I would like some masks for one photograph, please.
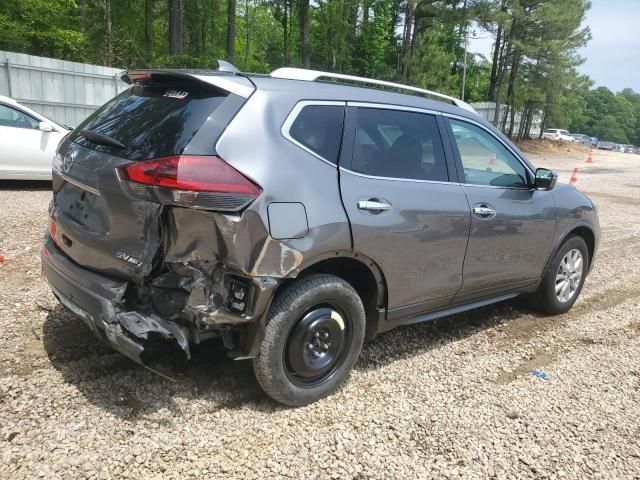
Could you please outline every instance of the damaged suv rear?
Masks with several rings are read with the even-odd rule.
[[[267,312],[277,286],[300,271],[308,252],[349,251],[350,243],[349,229],[340,202],[336,169],[314,159],[302,168],[299,161],[300,148],[284,139],[272,117],[285,116],[294,106],[257,90],[251,78],[219,72],[192,72],[148,71],[127,74],[131,87],[90,116],[87,120],[61,142],[54,163],[50,224],[43,250],[43,276],[58,299],[88,324],[94,333],[134,361],[147,365],[166,352],[165,347],[177,347],[189,358],[189,345],[220,336],[233,359],[256,357],[264,332]],[[330,113],[335,120],[333,148],[338,148],[343,113],[337,110]],[[323,191],[307,192],[302,176],[324,185]],[[283,155],[282,146],[298,155]],[[318,231],[309,239],[309,229]]]
[[[267,394],[285,404],[302,405],[332,393],[345,379],[358,358],[364,340],[397,325],[420,322],[534,291],[545,310],[556,313],[570,309],[579,294],[600,236],[592,202],[569,187],[554,189],[556,177],[550,170],[535,169],[511,143],[460,101],[431,92],[445,102],[382,90],[314,81],[322,72],[282,69],[268,76],[216,71],[134,71],[123,76],[131,87],[100,108],[61,142],[54,163],[50,222],[42,253],[43,277],[61,303],[82,318],[96,335],[133,360],[147,366],[173,348],[190,358],[190,346],[217,337],[233,359],[253,359],[256,377]]]

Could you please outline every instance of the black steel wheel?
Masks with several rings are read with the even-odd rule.
[[[279,402],[294,406],[305,405],[330,394],[337,389],[348,376],[360,353],[365,334],[365,314],[361,299],[351,285],[339,277],[326,274],[314,274],[300,279],[277,295],[271,308],[265,333],[258,355],[254,360],[254,370],[258,381],[266,393]]]
[[[335,368],[344,352],[344,346],[348,343],[347,338],[351,331],[346,328],[349,322],[337,307],[329,306],[319,306],[313,308],[302,317],[295,325],[288,338],[284,355],[285,369],[291,381],[301,386],[312,386],[323,382],[335,372]]]

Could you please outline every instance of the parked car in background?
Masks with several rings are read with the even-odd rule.
[[[462,101],[438,93],[377,80],[284,67],[266,75],[156,70],[128,72],[123,78],[132,86],[95,112],[61,142],[54,162],[53,199],[42,254],[43,276],[57,298],[107,343],[136,361],[147,364],[163,354],[162,345],[190,354],[190,346],[215,337],[234,359],[252,359],[257,380],[267,394],[286,405],[304,405],[330,394],[344,382],[359,356],[363,341],[395,327],[430,320],[530,293],[533,306],[553,315],[568,311],[579,296],[599,243],[599,222],[592,201],[569,185],[556,185],[557,175],[548,169],[536,168],[515,145]],[[388,91],[371,85],[405,90],[409,95]]]
[[[633,153],[635,148],[634,146],[629,144],[626,144],[621,146],[624,153]]]
[[[576,142],[576,140],[567,130],[557,129],[546,129],[543,133],[543,138],[554,140],[559,140],[563,141]]]
[[[597,146],[599,139],[596,137],[590,137],[592,144],[593,147],[597,147]]]
[[[603,141],[599,141],[597,145],[597,148],[603,150],[609,150],[613,151],[614,150],[616,146],[613,142]]]
[[[50,180],[52,176],[52,163],[55,151],[61,139],[70,131],[66,128],[57,124],[27,107],[8,97],[0,96],[0,179],[23,180]]]
[[[593,146],[592,138],[586,135],[582,134],[571,134],[571,135],[575,140],[577,142],[584,146],[588,146],[589,147]]]

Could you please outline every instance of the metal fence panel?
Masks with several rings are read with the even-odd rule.
[[[484,119],[490,122],[493,122],[495,115],[495,110],[496,104],[493,102],[479,102],[471,104],[478,114]],[[540,111],[536,114],[534,114],[531,125],[530,134],[533,138],[537,137],[540,133],[542,122],[542,115]],[[521,119],[521,112],[516,112],[514,124],[514,134],[519,130]],[[507,112],[507,106],[501,103],[499,110],[499,118],[502,119]]]
[[[114,96],[129,87],[119,79],[122,71],[118,69],[11,52],[0,51],[0,95],[11,97],[60,124],[75,127],[91,113]],[[472,104],[481,117],[492,123],[495,111],[495,102],[481,102]],[[534,115],[531,131],[531,136],[538,136],[542,122],[541,115]],[[518,128],[520,123],[520,112],[515,117],[515,132]],[[507,105],[500,105],[500,118],[505,114]]]
[[[75,127],[91,113],[114,96],[129,87],[119,79],[122,71],[118,69],[10,52],[0,51],[0,94],[14,99],[58,123]]]

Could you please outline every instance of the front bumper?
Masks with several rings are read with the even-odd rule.
[[[140,364],[147,364],[154,360],[164,346],[177,346],[185,353],[186,357],[190,358],[189,345],[185,332],[178,324],[162,319],[156,315],[126,310],[124,306],[124,296],[128,282],[110,278],[85,269],[77,265],[59,250],[47,234],[41,255],[43,278],[59,301],[86,323],[94,334],[118,351]]]

